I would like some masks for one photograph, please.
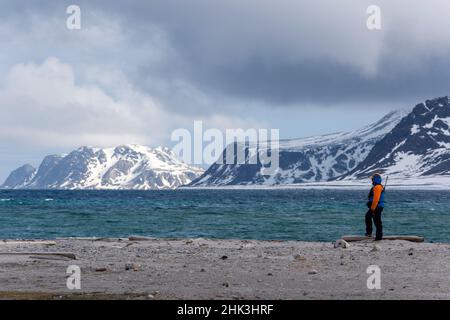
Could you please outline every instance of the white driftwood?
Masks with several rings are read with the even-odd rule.
[[[100,238],[94,237],[57,237],[56,240],[67,240],[74,241],[72,240],[87,241],[95,241],[99,239]]]
[[[4,241],[0,241],[0,245],[20,245],[24,244],[29,245],[56,245],[56,242],[54,241],[49,241],[31,240],[2,240]]]
[[[383,236],[383,240],[402,240],[414,242],[424,242],[424,237],[408,235],[404,235],[400,236]],[[373,238],[372,237],[360,236],[343,236],[342,239],[348,242],[362,241],[367,240],[372,240]]]
[[[67,258],[72,260],[76,260],[76,258],[75,254],[71,253],[59,252],[0,252],[0,255],[24,255],[32,257],[37,258],[39,257],[43,259],[52,257]]]

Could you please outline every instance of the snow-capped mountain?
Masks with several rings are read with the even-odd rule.
[[[436,175],[450,177],[450,105],[448,96],[423,102],[415,106],[411,113],[402,119],[395,128],[382,139],[376,143],[364,161],[350,172],[339,179],[346,180],[353,180],[366,177],[377,171],[396,179],[405,178],[428,177]]]
[[[355,131],[331,134],[291,140],[281,140],[279,144],[279,168],[274,175],[264,176],[261,172],[261,163],[253,164],[212,164],[202,176],[192,182],[189,186],[204,186],[242,185],[261,184],[267,185],[292,184],[308,182],[328,181],[351,171],[365,159],[375,144],[394,128],[408,112],[404,111],[396,111],[388,114],[377,122]],[[268,152],[264,148],[258,152]],[[242,144],[237,148],[246,148]],[[226,148],[234,148],[233,144]],[[226,149],[222,155],[226,153]]]
[[[204,170],[181,162],[169,149],[161,147],[153,148],[136,145],[124,145],[113,148],[102,148],[82,147],[64,156],[53,155],[45,157],[37,171],[30,166],[24,166],[14,171],[8,178],[2,188],[15,189],[21,188],[38,189],[162,189],[175,188],[189,183],[202,174]]]
[[[23,188],[27,185],[32,181],[36,174],[36,169],[32,166],[30,164],[26,164],[15,170],[10,174],[2,186],[2,188]]]

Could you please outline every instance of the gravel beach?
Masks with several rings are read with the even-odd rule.
[[[374,241],[351,242],[348,248],[334,248],[333,243],[317,242],[189,239],[126,239],[61,239],[45,241],[0,241],[0,299],[450,299],[450,244],[418,243],[403,241]],[[66,285],[69,276],[66,272],[70,265],[79,266],[81,271],[81,289],[69,290]],[[366,269],[371,265],[379,266],[381,273],[381,289],[367,289],[368,274]]]

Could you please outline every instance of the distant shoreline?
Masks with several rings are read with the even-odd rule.
[[[365,183],[329,183],[323,182],[321,183],[286,184],[282,185],[228,185],[206,186],[183,186],[173,189],[121,189],[105,188],[89,189],[90,188],[81,189],[5,189],[0,188],[0,192],[3,191],[144,191],[166,191],[189,190],[297,190],[367,190],[370,186],[369,182]],[[388,188],[391,190],[415,190],[446,191],[450,190],[450,185],[438,184],[399,184],[389,183]]]
[[[208,238],[201,237],[153,237],[143,236],[117,237],[113,236],[109,237],[85,236],[69,236],[65,237],[57,236],[59,237],[35,238],[0,238],[0,244],[5,244],[17,242],[28,243],[52,242],[63,241],[78,241],[101,242],[120,242],[163,241],[227,241],[231,242],[240,241],[246,242],[251,241],[266,243],[282,243],[286,242],[309,243],[315,243],[332,244],[339,239],[331,240],[326,240],[320,241],[314,240],[278,239],[261,239],[239,238],[215,238],[207,237]],[[426,239],[422,243],[445,245],[450,245],[450,243],[444,242],[437,242],[433,241],[431,242]],[[369,239],[370,240],[358,241],[353,241],[353,243],[364,243],[374,241]],[[401,240],[388,240],[384,239],[386,243],[399,241]],[[410,243],[410,240],[405,242]],[[402,236],[401,234],[396,236]]]
[[[274,186],[252,185],[230,186],[209,186],[201,187],[203,186],[193,187],[181,187],[176,190],[196,190],[194,189],[203,190],[351,190],[367,190],[370,188],[370,184],[360,185],[347,185],[319,184],[315,185],[309,184],[302,185],[286,185]],[[434,191],[438,191],[440,190],[445,191],[450,190],[450,186],[442,186],[420,185],[388,185],[390,190],[413,190]]]

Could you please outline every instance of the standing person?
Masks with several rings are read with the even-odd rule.
[[[383,235],[382,228],[382,224],[381,215],[384,208],[384,189],[381,183],[382,182],[382,178],[380,174],[377,173],[372,176],[372,182],[373,186],[370,191],[368,197],[369,200],[367,204],[369,208],[365,216],[366,230],[366,236],[372,237],[372,219],[374,223],[376,228],[376,235],[375,240],[377,241],[382,240]]]

